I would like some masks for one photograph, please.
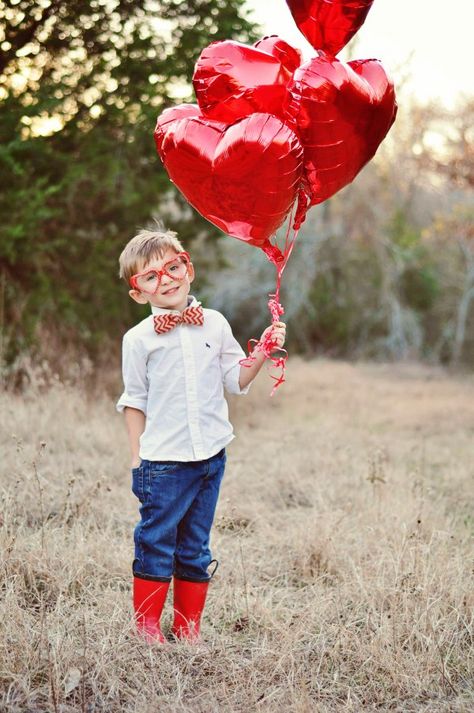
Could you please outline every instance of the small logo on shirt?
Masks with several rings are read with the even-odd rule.
[[[207,348],[211,348],[210,344],[206,342],[207,343],[205,343]]]

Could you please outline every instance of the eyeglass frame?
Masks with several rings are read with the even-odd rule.
[[[129,282],[130,286],[134,289],[141,292],[146,292],[146,294],[156,294],[161,284],[162,275],[166,275],[171,278],[179,281],[184,280],[188,272],[189,265],[191,264],[191,258],[189,252],[183,251],[176,254],[176,258],[172,260],[167,261],[159,271],[157,268],[149,268],[141,272],[135,274],[130,277]],[[137,279],[149,273],[155,273],[158,281],[156,289],[154,292],[147,292],[141,289],[137,284]],[[166,272],[166,266],[174,262],[178,257],[184,257],[186,262],[186,273],[183,277],[179,278]]]

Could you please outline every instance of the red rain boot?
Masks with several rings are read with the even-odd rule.
[[[160,629],[160,620],[170,583],[166,582],[143,579],[138,577],[133,577],[133,601],[138,632],[143,635],[150,641],[154,641],[164,643],[166,640]]]
[[[172,628],[172,632],[178,639],[187,639],[193,641],[199,640],[200,628],[200,622],[206,599],[209,582],[195,582],[179,579],[175,577],[173,581],[174,609],[174,620]]]

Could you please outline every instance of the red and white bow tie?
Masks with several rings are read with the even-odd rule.
[[[154,328],[156,333],[160,334],[168,332],[181,323],[199,326],[203,326],[204,320],[203,310],[200,305],[188,307],[180,313],[168,313],[156,315],[154,317]]]

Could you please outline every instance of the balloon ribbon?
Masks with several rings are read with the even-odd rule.
[[[285,311],[280,301],[280,292],[282,275],[293,250],[298,233],[306,214],[308,201],[305,192],[301,190],[298,196],[298,202],[294,217],[290,213],[283,251],[276,245],[272,245],[269,241],[262,248],[270,261],[275,265],[277,276],[275,293],[269,295],[268,307],[272,320],[272,325],[278,322]],[[261,351],[270,362],[268,369],[270,376],[275,382],[270,395],[273,396],[279,386],[285,382],[286,363],[288,358],[288,352],[279,346],[269,332],[261,340],[250,339],[247,346],[248,356],[239,362],[241,366],[250,367],[256,360],[255,353]],[[293,228],[293,233],[290,240],[290,232]],[[270,372],[276,370],[276,375]]]

